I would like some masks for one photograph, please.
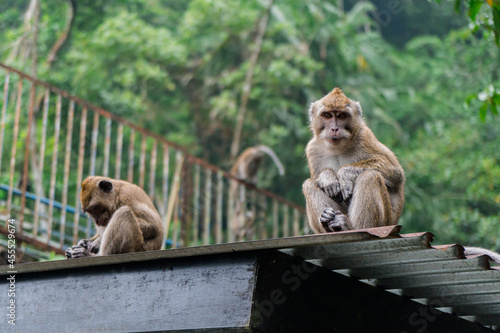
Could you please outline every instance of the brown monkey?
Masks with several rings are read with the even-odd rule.
[[[260,145],[258,146],[250,147],[244,150],[240,155],[235,163],[231,169],[230,173],[240,179],[248,182],[253,184],[257,184],[257,172],[264,156],[266,154],[271,157],[275,164],[278,169],[280,175],[284,175],[284,170],[283,166],[281,162],[275,153],[272,149],[264,145]]]
[[[263,145],[246,148],[240,155],[231,169],[230,173],[239,179],[244,180],[254,185],[257,183],[257,173],[263,158],[267,154],[273,161],[278,169],[280,175],[284,175],[284,169],[282,164],[278,157],[272,149]],[[238,241],[252,237],[251,231],[256,215],[256,209],[254,204],[250,210],[247,206],[247,197],[245,187],[239,185],[237,181],[232,181],[230,189],[231,196],[235,199],[234,210],[234,214],[230,223],[230,227],[234,240]]]
[[[306,151],[311,177],[302,185],[306,201],[307,214],[311,228],[317,233],[376,227],[397,224],[404,202],[404,187],[405,179],[404,172],[394,153],[378,141],[362,118],[362,110],[360,104],[347,98],[338,87],[331,92],[312,104],[309,110],[309,116],[313,137],[307,145]]]
[[[82,181],[81,198],[82,210],[90,215],[94,220],[97,231],[95,236],[90,239],[83,239],[76,245],[66,250],[66,258],[74,258],[98,255],[97,256],[123,253],[156,250],[161,249],[163,234],[163,228],[160,217],[149,196],[139,187],[128,182],[99,176],[91,176]]]

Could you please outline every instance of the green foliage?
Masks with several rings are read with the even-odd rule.
[[[402,1],[399,8],[389,8],[387,1],[344,1],[344,8],[338,8],[339,1],[295,1],[275,0],[270,12],[270,18],[255,68],[243,131],[241,150],[251,145],[266,144],[277,152],[286,168],[286,175],[280,179],[270,160],[264,161],[258,184],[302,204],[301,184],[309,176],[303,152],[310,135],[307,116],[308,105],[339,85],[349,97],[361,101],[366,119],[378,138],[397,153],[407,173],[406,204],[401,221],[405,232],[430,230],[439,236],[437,242],[459,242],[499,249],[500,162],[498,113],[500,98],[498,31],[500,22],[497,1],[476,0],[438,1]],[[227,169],[231,166],[229,151],[251,53],[255,46],[256,27],[265,10],[267,1],[198,0],[186,1],[166,0],[80,1],[70,36],[50,69],[44,61],[66,23],[66,8],[57,0],[42,1],[38,48],[40,77],[186,147],[193,153]],[[4,63],[23,31],[22,15],[29,1],[20,1],[8,6],[0,5],[0,58]],[[9,64],[28,70],[29,63],[15,59]],[[392,14],[381,21],[384,10]],[[54,142],[47,142],[47,148],[50,152]],[[458,4],[463,13],[453,11]],[[54,125],[51,121],[48,130],[53,131]]]

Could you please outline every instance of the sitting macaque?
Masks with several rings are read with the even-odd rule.
[[[161,249],[163,234],[163,228],[160,216],[148,195],[139,187],[125,181],[111,179],[106,177],[91,176],[82,181],[81,198],[82,210],[90,215],[95,223],[97,231],[93,238],[80,240],[78,244],[66,250],[66,258],[72,258],[107,255],[133,252],[157,250]]]
[[[360,104],[347,98],[338,87],[331,92],[312,104],[309,110],[310,125],[314,135],[307,146],[306,151],[311,177],[302,185],[306,201],[307,214],[311,228],[318,233],[377,227],[397,224],[404,202],[404,187],[405,179],[404,172],[393,152],[379,141],[364,121]]]

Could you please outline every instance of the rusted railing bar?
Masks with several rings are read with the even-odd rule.
[[[285,205],[283,205],[283,229],[282,227],[283,233],[283,237],[288,237],[289,235],[289,208]]]
[[[235,213],[235,198],[236,200],[234,193],[238,193],[238,183],[231,179],[228,181],[229,189],[227,192],[228,196],[227,219],[227,238],[228,242],[235,242],[235,237],[234,220],[236,218]],[[231,190],[234,187],[236,187],[236,191]]]
[[[200,167],[197,163],[194,167],[194,196],[193,203],[194,201],[193,224],[193,245],[198,245],[199,235],[199,229],[200,207],[200,176],[201,172]]]
[[[310,232],[310,228],[307,215],[304,215],[303,220],[303,226],[302,233],[305,234],[309,234]]]
[[[206,169],[210,169],[214,173],[222,172],[223,176],[226,178],[234,180],[241,184],[247,188],[258,192],[274,200],[276,200],[291,207],[299,209],[300,211],[304,211],[303,207],[271,192],[264,189],[259,188],[254,185],[250,183],[240,179],[226,171],[219,168],[201,159],[196,157],[190,156],[190,161],[195,164],[199,164],[201,166]]]
[[[118,124],[117,136],[116,149],[115,170],[115,174],[114,178],[116,179],[120,179],[121,171],[121,161],[123,145],[123,127],[124,127],[122,123]]]
[[[173,218],[173,224],[172,243],[172,249],[176,249],[177,248],[179,229],[179,204],[180,200],[176,200],[176,201]]]
[[[222,227],[223,211],[223,191],[224,179],[222,173],[218,172],[220,173],[217,173],[217,192],[216,197],[217,195],[216,202],[216,226],[215,230],[216,238],[216,243],[218,244],[222,243],[222,231],[223,225]]]
[[[92,135],[91,140],[91,155],[90,164],[89,175],[95,175],[96,165],[97,147],[97,143],[99,128],[99,114],[94,112],[93,119]]]
[[[24,231],[23,227],[25,211],[26,203],[26,196],[28,179],[29,169],[29,161],[31,138],[33,134],[34,127],[33,122],[34,106],[35,102],[36,86],[33,82],[30,88],[29,102],[28,111],[28,116],[27,133],[25,141],[24,161],[22,177],[21,190],[21,206],[19,220],[19,228],[22,233]]]
[[[212,173],[210,169],[205,169],[205,180],[204,209],[204,213],[203,236],[203,245],[207,245],[210,244],[210,229],[211,203],[212,181]]]
[[[146,151],[146,138],[148,138],[144,135],[142,135],[141,150],[139,166],[139,186],[143,189],[144,189],[145,181],[145,171]]]
[[[109,162],[110,156],[111,136],[111,129],[112,123],[111,119],[106,119],[105,128],[104,152],[103,171],[103,176],[108,177],[109,175]]]
[[[74,119],[74,112],[75,104],[72,100],[70,103],[68,117],[67,122],[67,126],[65,152],[63,180],[62,205],[60,223],[60,240],[59,244],[62,249],[64,245],[65,230],[66,222],[66,210],[68,199],[68,193],[69,177],[70,169],[71,153],[72,135]]]
[[[22,233],[16,232],[15,237],[16,241],[20,243],[21,242],[25,243],[30,244],[43,251],[53,252],[57,254],[64,255],[65,252],[62,249],[55,247],[49,245],[41,242],[31,237],[22,234]],[[11,234],[10,233],[8,228],[4,226],[0,226],[0,234],[7,235]]]
[[[304,208],[296,204],[276,195],[273,193],[263,189],[258,188],[247,182],[238,179],[227,172],[219,168],[189,154],[185,148],[179,145],[174,142],[170,141],[159,135],[143,128],[132,122],[118,116],[91,103],[80,98],[76,97],[65,91],[33,77],[12,67],[0,63],[0,67],[1,67],[16,73],[22,77],[46,87],[59,94],[69,99],[98,113],[102,116],[110,119],[129,127],[142,134],[151,137],[159,142],[167,144],[171,147],[182,152],[185,157],[202,166],[211,170],[215,173],[222,171],[225,178],[233,179],[243,184],[247,187],[280,202],[295,208],[299,209],[304,213]]]
[[[76,212],[74,215],[73,238],[73,245],[78,241],[78,232],[80,213],[80,191],[79,191],[81,184],[83,176],[84,155],[85,151],[86,126],[87,118],[87,109],[88,108],[84,107],[81,114],[80,128],[79,145],[78,157],[77,176],[77,190],[75,198],[75,208]]]
[[[1,111],[0,126],[0,173],[1,171],[2,160],[3,150],[3,145],[5,132],[6,118],[6,114],[8,102],[10,78],[10,71],[7,71],[5,79],[4,88],[3,103]]]
[[[252,217],[251,223],[247,227],[251,229],[251,233],[252,239],[257,239],[257,233],[256,229],[257,229],[256,223],[257,213],[257,192],[253,191],[250,191],[249,196],[250,196],[251,208],[251,219]],[[248,236],[248,231],[247,234]]]
[[[176,163],[173,180],[167,207],[167,212],[163,220],[164,224],[164,235],[162,243],[162,249],[165,249],[165,245],[168,238],[170,226],[176,203],[179,199],[179,193],[181,177],[182,168],[184,160],[184,157],[179,150],[176,154]]]
[[[261,227],[261,231],[260,238],[263,239],[267,239],[268,237],[267,224],[268,219],[267,208],[267,197],[261,194],[260,199],[259,206],[263,213],[261,214],[262,218],[262,219],[257,222],[258,223],[262,224]]]
[[[127,178],[128,182],[133,183],[133,179],[134,159],[134,153],[135,135],[135,131],[131,128],[130,137],[129,147],[128,154],[128,165]]]
[[[272,222],[272,237],[274,238],[278,238],[279,227],[278,222],[278,203],[277,201],[273,201],[273,205]]]
[[[12,67],[6,65],[0,62],[0,67],[17,74],[21,77],[40,85],[48,88],[55,93],[64,97],[82,106],[99,113],[102,117],[111,119],[135,130],[140,133],[145,134],[180,151],[187,157],[189,156],[185,148],[174,142],[170,141],[155,133],[149,131],[141,127],[134,123],[101,108],[85,100],[75,96],[64,90],[56,87],[38,79]]]
[[[7,203],[7,215],[10,219],[14,182],[15,167],[17,148],[17,143],[19,131],[19,125],[21,109],[23,81],[21,77],[18,84],[18,90],[16,100],[15,116],[13,134],[13,142],[11,150],[10,166],[9,179],[9,187]]]
[[[300,231],[299,218],[299,212],[297,209],[293,209],[293,236],[297,236],[301,235]]]
[[[156,168],[157,160],[157,140],[153,141],[153,146],[151,151],[151,155],[149,179],[149,193],[148,193],[150,197],[153,201],[154,203],[155,187]]]
[[[47,231],[47,244],[49,244],[51,240],[53,219],[54,206],[55,196],[55,189],[57,173],[57,165],[59,141],[60,134],[61,116],[61,108],[62,100],[61,95],[57,95],[56,110],[55,127],[52,159],[51,170],[51,174],[49,196],[50,201],[49,204],[48,220]]]
[[[169,173],[169,153],[170,153],[168,145],[164,144],[163,147],[163,169],[162,190],[163,201],[162,204],[162,216],[166,216],[165,215],[167,211],[168,197]]]
[[[38,172],[39,175],[38,184],[36,187],[37,192],[36,197],[34,212],[33,223],[33,236],[36,238],[38,234],[39,220],[40,199],[42,195],[43,173],[45,157],[46,142],[48,119],[48,113],[50,97],[50,92],[47,88],[45,91],[43,111],[42,120],[42,129],[40,149],[39,157]]]

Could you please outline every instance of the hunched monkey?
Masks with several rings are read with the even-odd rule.
[[[66,258],[77,258],[97,255],[98,256],[123,253],[156,250],[162,249],[163,229],[161,218],[148,195],[139,187],[128,182],[99,176],[91,176],[82,181],[81,198],[82,210],[90,215],[94,220],[97,231],[95,236],[90,239],[82,239],[74,246],[66,250]]]
[[[307,145],[306,151],[311,177],[303,185],[308,219],[312,230],[318,233],[377,227],[397,224],[404,204],[404,187],[405,179],[404,172],[393,152],[377,140],[374,134],[364,122],[360,103],[348,99],[338,87],[311,105],[309,110],[310,126],[314,136]]]

